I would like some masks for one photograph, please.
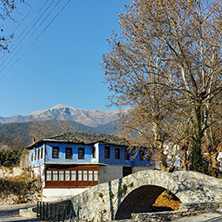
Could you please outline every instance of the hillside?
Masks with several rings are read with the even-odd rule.
[[[48,120],[41,122],[34,123],[36,122],[13,123],[4,124],[0,124],[0,135],[4,134],[6,137],[10,137],[10,135],[18,136],[22,141],[23,147],[25,147],[31,143],[33,135],[37,134],[39,132],[30,132],[33,128],[33,124],[37,124],[37,128],[41,131],[42,126],[43,127],[49,131],[51,130],[48,135],[53,135],[58,134],[63,132],[64,128],[64,126],[70,128],[68,129],[74,130],[92,133],[101,134],[115,134],[116,132],[116,127],[117,121],[115,121],[95,127],[90,127],[79,123],[74,121],[61,121],[51,120]]]

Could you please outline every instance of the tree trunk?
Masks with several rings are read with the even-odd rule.
[[[212,148],[210,152],[209,150],[208,164],[209,162],[208,167],[208,172],[210,176],[218,177],[218,173],[219,171],[217,163],[218,164],[217,158],[218,152],[215,152]]]
[[[191,164],[189,169],[195,171],[203,173],[206,173],[206,164],[204,163],[201,151],[201,145],[203,134],[202,130],[201,117],[201,108],[202,104],[200,102],[195,105],[194,122],[194,128],[195,130],[193,139],[192,143],[191,160]]]
[[[182,156],[182,164],[181,162],[182,171],[187,171],[188,169],[188,165],[189,161],[188,160],[187,149],[182,149],[182,153],[183,151]]]

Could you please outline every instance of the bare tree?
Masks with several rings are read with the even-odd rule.
[[[204,132],[209,126],[209,110],[213,101],[217,95],[221,93],[221,71],[222,67],[221,58],[222,60],[221,51],[222,12],[221,1],[217,0],[201,0],[197,1],[193,0],[189,1],[185,0],[141,0],[137,1],[132,1],[132,4],[127,6],[125,12],[120,15],[120,22],[121,34],[113,34],[109,42],[111,48],[109,53],[103,56],[105,72],[105,82],[109,84],[109,89],[116,94],[110,97],[111,105],[139,107],[146,102],[146,107],[153,108],[152,113],[154,117],[152,120],[166,112],[174,112],[179,113],[181,107],[188,107],[186,115],[181,111],[182,120],[187,121],[189,118],[192,125],[192,152],[190,169],[197,171],[204,172],[204,165],[201,150]],[[161,137],[158,131],[160,131],[155,121],[152,126],[156,145]],[[171,114],[169,118],[173,118]]]
[[[14,21],[16,20],[11,16],[12,12],[16,9],[18,4],[20,3],[24,3],[24,0],[0,0],[0,18],[1,20],[12,19]],[[11,40],[13,38],[13,34],[11,34],[6,36],[2,33],[4,33],[4,29],[2,25],[1,24],[0,31],[0,49],[3,50],[8,50],[8,44]]]

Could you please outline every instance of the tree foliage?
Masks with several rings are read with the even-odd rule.
[[[12,149],[8,150],[0,150],[0,166],[8,167],[18,165],[20,162],[20,158],[22,154],[22,151],[17,149]]]
[[[127,126],[131,125],[131,131],[140,130],[139,136],[143,135],[143,141],[150,141],[146,138],[153,138],[151,148],[163,153],[163,143],[169,141],[178,142],[185,138],[185,134],[189,131],[189,135],[185,139],[192,139],[191,163],[190,169],[201,172],[205,172],[204,162],[202,156],[203,139],[206,129],[213,126],[213,122],[210,117],[214,111],[217,97],[222,92],[221,77],[222,65],[221,61],[222,19],[222,3],[218,0],[149,0],[132,1],[130,5],[126,6],[125,12],[119,15],[120,19],[119,25],[121,30],[120,34],[113,34],[109,42],[110,52],[103,56],[105,73],[105,83],[108,83],[111,93],[110,100],[112,105],[137,107],[131,113],[133,117],[128,119]]]

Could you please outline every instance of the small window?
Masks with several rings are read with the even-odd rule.
[[[83,173],[83,181],[87,181],[87,171],[84,170]]]
[[[129,160],[129,151],[126,147],[125,152],[125,160]]]
[[[31,153],[31,161],[35,160],[33,158],[33,153]]]
[[[59,171],[59,181],[63,181],[64,179],[64,171]]]
[[[47,169],[46,174],[46,181],[51,181],[52,177],[51,176],[51,171],[48,171]]]
[[[40,158],[40,149],[38,149],[38,161]]]
[[[65,181],[70,181],[70,171],[65,171]]]
[[[140,159],[142,162],[145,158],[144,155],[144,151],[142,150],[140,150]]]
[[[34,157],[35,161],[37,157],[37,152],[35,148],[35,159]]]
[[[66,159],[72,159],[72,148],[66,148]]]
[[[105,146],[105,158],[110,158],[110,147],[109,146]]]
[[[93,180],[93,171],[88,171],[88,180],[91,181]]]
[[[82,181],[82,171],[80,169],[78,172],[78,181]]]
[[[59,147],[52,147],[52,158],[59,158]]]
[[[96,158],[96,147],[94,147],[96,146],[92,147],[92,158]]]
[[[98,171],[94,171],[94,181],[98,181]]]
[[[120,159],[120,150],[121,149],[117,148],[115,150],[115,159]]]
[[[85,152],[84,148],[78,148],[78,159],[84,159],[85,157],[84,158]]]
[[[76,181],[76,171],[71,171],[71,181]]]
[[[41,159],[43,159],[43,146],[41,149]]]
[[[58,179],[58,171],[52,171],[53,175],[53,181],[57,181]]]

